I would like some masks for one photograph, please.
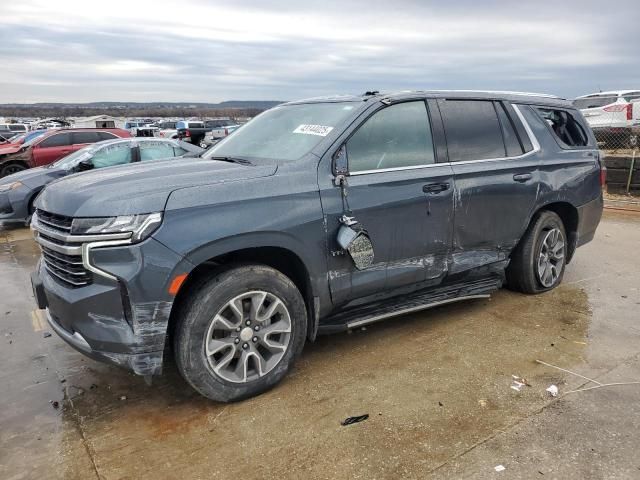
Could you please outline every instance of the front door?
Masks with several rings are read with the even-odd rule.
[[[329,283],[334,304],[339,305],[351,300],[405,286],[426,286],[440,283],[447,272],[447,257],[450,249],[453,208],[453,180],[451,166],[444,164],[437,164],[431,124],[426,103],[421,99],[381,107],[357,127],[346,134],[346,139],[340,143],[345,146],[348,168],[344,201],[340,186],[335,185],[329,160],[321,162],[326,168],[319,176],[321,197],[327,229]],[[350,256],[336,244],[336,236],[340,224],[338,220],[344,213],[353,217],[369,236],[373,245],[374,265],[362,270],[356,268]]]
[[[73,148],[71,134],[70,132],[61,132],[46,137],[40,142],[33,146],[32,153],[34,166],[43,166],[54,162],[59,159],[64,157],[72,152]]]
[[[455,274],[505,260],[516,245],[526,229],[536,201],[539,182],[539,161],[532,143],[517,112],[511,105],[487,100],[439,99],[438,104],[442,115],[447,141],[449,158],[454,172],[456,191],[454,230],[450,274]]]

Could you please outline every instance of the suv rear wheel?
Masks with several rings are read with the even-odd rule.
[[[174,341],[176,361],[179,371],[189,384],[204,396],[217,401],[234,401],[253,396],[272,388],[286,375],[301,352],[305,342],[307,321],[305,304],[299,291],[290,279],[277,270],[261,265],[248,265],[229,269],[204,282],[193,296],[187,300],[182,310]]]
[[[507,283],[509,288],[525,293],[539,293],[553,289],[561,282],[566,264],[567,245],[566,234],[563,222],[556,213],[549,211],[542,211],[534,219],[512,255],[510,264],[507,269]]]

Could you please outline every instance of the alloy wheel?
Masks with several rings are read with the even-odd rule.
[[[553,228],[547,231],[541,243],[540,250],[538,257],[537,268],[538,279],[543,286],[547,288],[551,287],[557,282],[562,270],[564,264],[565,254],[565,242],[563,234],[559,228]]]
[[[239,295],[227,302],[216,314],[211,321],[204,340],[204,351],[209,365],[215,374],[225,380],[236,383],[244,383],[259,379],[275,368],[287,351],[291,338],[291,318],[288,310],[283,301],[272,293],[263,291],[251,291]]]

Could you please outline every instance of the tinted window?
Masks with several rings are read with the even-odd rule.
[[[48,137],[43,140],[38,146],[46,148],[50,147],[54,147],[71,145],[71,133],[60,133]]]
[[[347,152],[349,164],[349,171],[354,172],[422,165],[434,163],[434,153],[429,120],[425,103],[421,101],[413,101],[390,106],[379,111],[366,121],[347,142]]]
[[[71,135],[73,135],[73,144],[86,144],[93,143],[97,142],[101,140],[97,132],[75,132]]]
[[[448,148],[449,158],[451,162],[497,158],[504,157],[506,153],[500,124],[492,101],[465,100],[446,100],[439,103],[444,124]]]
[[[571,113],[565,110],[558,109],[536,108],[538,112],[548,125],[556,138],[564,146],[573,147],[588,146],[588,138],[584,130]]]
[[[616,102],[619,98],[616,96],[601,96],[597,95],[597,96],[576,99],[572,102],[574,107],[578,109],[597,108],[606,106]]]
[[[109,140],[113,139],[118,138],[117,136],[111,133],[107,132],[97,132],[100,141],[105,140]]]
[[[502,130],[507,156],[511,157],[521,155],[524,153],[523,149],[515,131],[513,122],[507,113],[502,103],[496,101],[495,106],[499,119]]]
[[[101,168],[108,167],[130,163],[132,158],[130,145],[129,142],[125,142],[112,145],[110,145],[100,149],[93,155],[92,162],[94,168]]]
[[[624,94],[623,96],[625,100],[629,102],[636,101],[640,100],[640,91],[635,91],[637,92],[629,92]]]
[[[140,150],[140,160],[143,161],[171,158],[174,157],[174,148],[172,144],[163,142],[141,142],[139,146]]]
[[[26,127],[23,125],[9,125],[9,129],[12,131],[22,132],[26,131]]]

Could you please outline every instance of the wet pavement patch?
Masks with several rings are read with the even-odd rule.
[[[554,365],[602,383],[618,383],[639,380],[640,330],[637,311],[640,304],[640,262],[628,254],[640,243],[640,215],[606,214],[594,242],[578,250],[559,289],[535,297],[501,290],[489,299],[475,300],[392,319],[352,333],[322,337],[307,346],[293,373],[271,392],[243,402],[226,405],[209,402],[188,387],[169,360],[165,374],[148,386],[142,379],[116,367],[97,363],[74,351],[55,335],[45,338],[47,329],[34,305],[28,277],[39,255],[27,229],[0,230],[0,366],[0,426],[0,478],[233,478],[487,478],[494,475],[506,478],[556,477],[561,478],[633,478],[636,460],[631,448],[640,443],[637,408],[640,388],[629,385],[616,390],[604,388],[562,396],[566,392],[585,386],[589,381],[544,364]],[[342,426],[346,419],[365,416],[366,420]],[[559,388],[555,398],[545,390],[553,384]],[[580,459],[580,465],[566,459],[570,454]]]

